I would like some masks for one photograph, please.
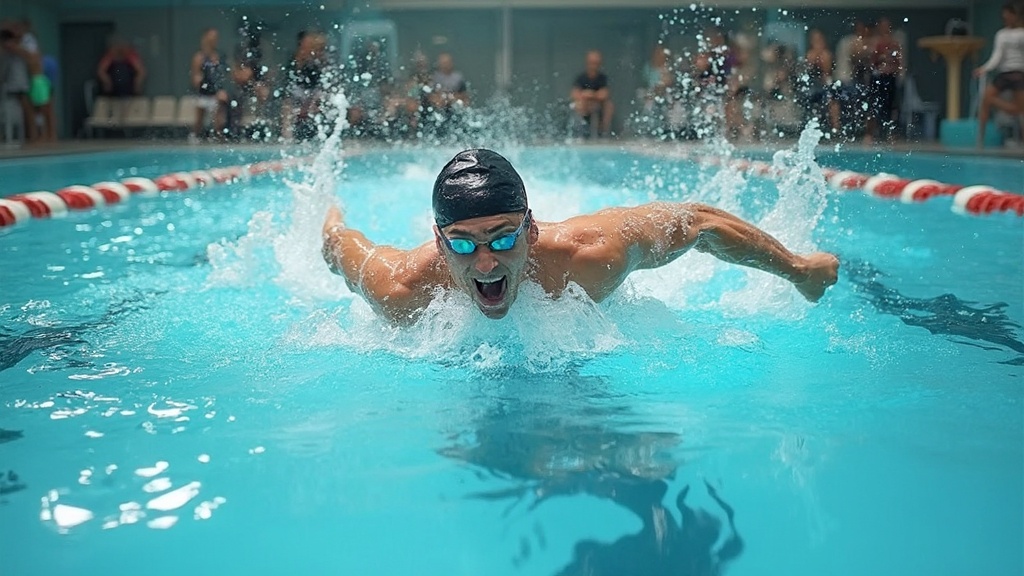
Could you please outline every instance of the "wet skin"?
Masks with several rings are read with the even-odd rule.
[[[335,206],[328,211],[323,227],[323,256],[330,269],[343,277],[350,289],[364,297],[380,315],[399,325],[414,322],[440,291],[456,289],[466,293],[487,318],[504,318],[515,301],[522,282],[534,282],[555,299],[572,283],[579,285],[596,303],[605,299],[635,270],[656,268],[671,262],[690,249],[709,253],[724,261],[754,268],[785,278],[808,300],[816,303],[836,280],[839,262],[833,254],[821,252],[802,255],[792,253],[770,235],[728,213],[703,204],[658,202],[631,208],[612,208],[558,222],[531,221],[510,251],[494,251],[486,243],[517,230],[525,213],[505,213],[459,221],[441,230],[434,228],[434,240],[407,251],[372,243],[363,233],[344,226],[341,211]],[[479,243],[471,255],[455,254],[441,237],[441,232],[450,239],[465,238]]]

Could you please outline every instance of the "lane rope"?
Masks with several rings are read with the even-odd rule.
[[[832,190],[841,191],[862,190],[874,197],[885,199],[897,199],[904,203],[919,203],[938,197],[947,196],[952,198],[951,210],[959,215],[981,216],[1002,213],[1024,217],[1024,194],[1006,191],[983,185],[966,186],[941,182],[929,179],[910,179],[887,173],[867,174],[831,168],[822,168],[822,173],[827,184]],[[675,158],[682,157],[705,165],[722,166],[752,175],[777,178],[783,175],[783,170],[763,161],[753,161],[741,158],[725,160],[719,157],[684,152],[671,155]]]
[[[154,178],[130,177],[117,181],[104,181],[89,185],[73,185],[61,188],[55,192],[45,191],[36,191],[17,194],[0,199],[0,229],[35,219],[56,218],[63,217],[70,211],[84,211],[128,201],[134,196],[150,197],[163,193],[176,193],[227,184],[252,177],[284,172],[304,163],[309,159],[296,157],[282,160],[268,160],[251,164],[191,171],[177,171]]]

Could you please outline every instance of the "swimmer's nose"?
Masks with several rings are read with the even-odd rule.
[[[499,262],[489,250],[483,249],[478,249],[477,252],[478,253],[475,261],[475,269],[482,274],[488,274],[498,266]]]

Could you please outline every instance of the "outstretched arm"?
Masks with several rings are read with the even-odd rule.
[[[817,301],[837,279],[838,260],[833,254],[817,253],[802,255],[792,253],[774,237],[733,215],[707,205],[690,203],[654,203],[621,211],[614,215],[622,220],[618,223],[626,253],[625,270],[653,268],[665,265],[692,248],[709,253],[724,261],[762,270],[788,280],[810,301]]]
[[[323,235],[322,256],[332,272],[342,276],[350,290],[360,295],[380,313],[395,323],[405,323],[415,320],[416,314],[429,304],[432,292],[439,284],[435,263],[428,245],[409,251],[400,250],[393,247],[373,244],[363,233],[344,226],[341,211],[336,207],[330,207],[322,227]]]

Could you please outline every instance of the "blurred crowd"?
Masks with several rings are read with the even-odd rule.
[[[615,102],[612,96],[616,82],[635,87],[636,78],[609,78],[598,50],[581,54],[581,69],[558,102],[550,105],[565,112],[550,117],[571,136],[588,139],[614,136],[616,128],[630,135],[699,139],[718,132],[733,140],[747,141],[796,134],[813,119],[832,137],[869,142],[896,138],[911,120],[917,92],[907,68],[907,36],[884,17],[872,22],[855,21],[847,34],[835,40],[816,29],[809,30],[804,38],[764,33],[759,38],[710,26],[697,33],[695,49],[659,43],[642,69],[642,86],[628,102]],[[264,24],[243,19],[233,51],[222,52],[217,29],[204,30],[189,64],[189,109],[178,110],[191,141],[213,140],[304,141],[328,133],[344,113],[349,135],[386,138],[414,138],[458,132],[471,116],[473,90],[450,53],[439,52],[432,61],[419,49],[402,62],[385,36],[357,37],[343,47],[321,30],[301,31],[284,63],[268,63]],[[55,139],[53,96],[58,77],[56,60],[41,52],[29,21],[3,21],[0,72],[7,102],[16,102],[29,143]],[[1018,7],[1008,3],[1003,10],[1004,24],[991,59],[977,73],[998,72],[981,102],[981,118],[986,119],[991,108],[1016,116],[1024,112],[1024,28]],[[97,94],[113,100],[143,95],[148,70],[136,49],[128,42],[114,38],[96,68]]]
[[[905,35],[894,31],[889,19],[881,18],[872,25],[857,20],[850,33],[832,44],[822,31],[810,29],[802,55],[795,44],[769,40],[756,55],[753,43],[744,34],[728,34],[717,28],[708,28],[700,36],[699,50],[677,56],[663,46],[656,46],[646,70],[647,83],[644,94],[644,121],[648,130],[678,132],[684,137],[701,137],[707,132],[705,118],[724,119],[725,132],[730,138],[750,140],[777,133],[798,130],[814,118],[824,130],[849,139],[858,138],[869,142],[877,138],[894,138],[901,102],[899,96],[907,75]]]

